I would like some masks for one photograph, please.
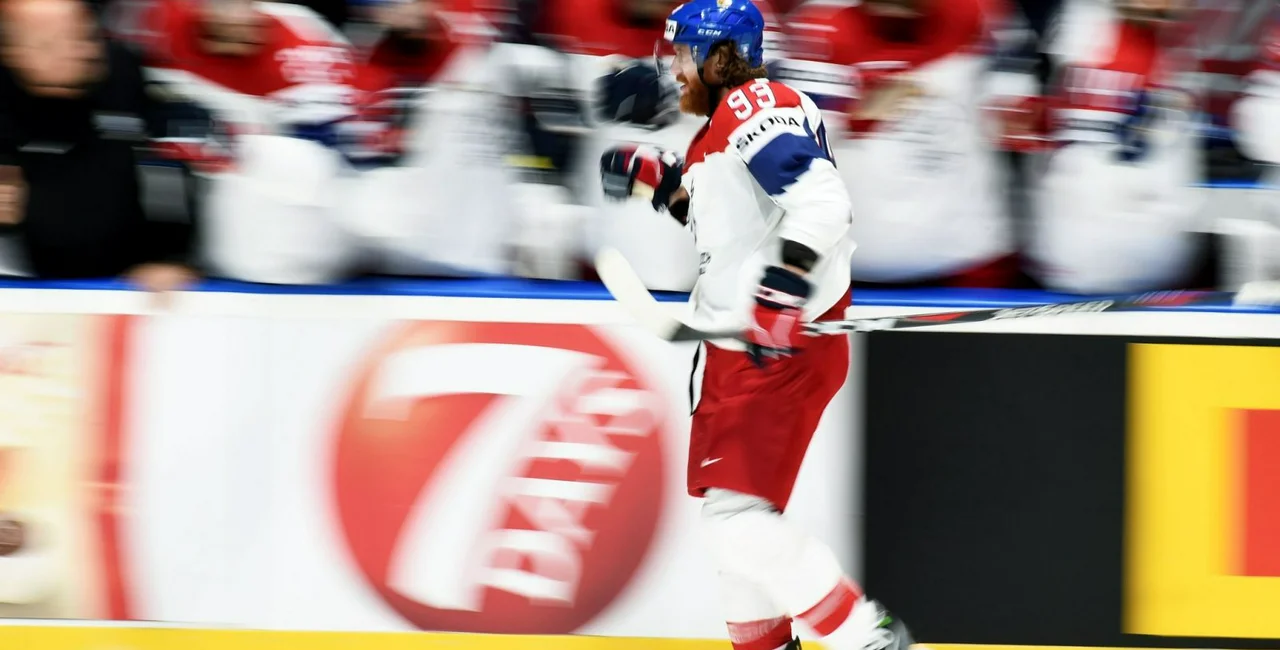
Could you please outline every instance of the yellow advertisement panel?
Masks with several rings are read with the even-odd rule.
[[[730,646],[726,640],[707,640],[621,638],[578,636],[543,636],[421,633],[375,633],[207,630],[176,628],[94,627],[44,627],[0,626],[0,647],[30,650],[398,650],[724,650]]]
[[[1130,353],[1129,424],[1124,632],[1165,636],[1255,638],[1280,638],[1280,545],[1275,522],[1280,521],[1280,495],[1275,490],[1280,472],[1280,347],[1151,344],[1132,346]]]

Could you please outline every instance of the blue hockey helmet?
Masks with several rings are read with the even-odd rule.
[[[731,42],[742,59],[754,68],[763,64],[765,19],[759,9],[749,0],[691,0],[674,9],[666,21],[664,40],[672,45],[685,45],[689,47],[694,61],[700,71],[711,50],[720,43]]]

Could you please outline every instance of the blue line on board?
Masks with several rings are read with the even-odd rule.
[[[329,285],[305,286],[256,284],[221,280],[206,280],[192,289],[200,292],[290,295],[461,297],[470,298],[561,300],[610,300],[608,292],[597,282],[534,280],[514,278],[438,279],[367,278]],[[1088,297],[1032,290],[994,289],[939,289],[904,290],[864,289],[854,291],[854,304],[858,306],[921,308],[989,309],[1084,300]],[[109,291],[130,290],[130,285],[119,279],[65,280],[33,280],[4,278],[0,280],[0,289]],[[1215,306],[1170,307],[1174,311],[1203,312],[1276,312],[1280,310]],[[658,299],[665,302],[681,302],[687,299],[687,294],[679,292],[656,292]]]

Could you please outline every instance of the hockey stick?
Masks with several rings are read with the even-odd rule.
[[[1246,285],[1238,292],[1210,291],[1160,291],[1126,296],[1008,308],[969,310],[878,318],[856,319],[809,323],[806,330],[811,336],[889,330],[1045,316],[1201,305],[1242,305],[1265,306],[1280,305],[1280,282],[1254,282]],[[658,337],[668,341],[692,341],[742,338],[743,331],[713,331],[697,328],[671,313],[654,298],[622,254],[615,249],[604,248],[596,256],[596,270],[611,295],[645,328]]]

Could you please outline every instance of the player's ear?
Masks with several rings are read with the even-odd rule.
[[[728,61],[725,48],[722,46],[713,49],[709,54],[704,64],[704,74],[708,83],[715,84],[719,84],[723,82],[726,72],[726,65]]]

